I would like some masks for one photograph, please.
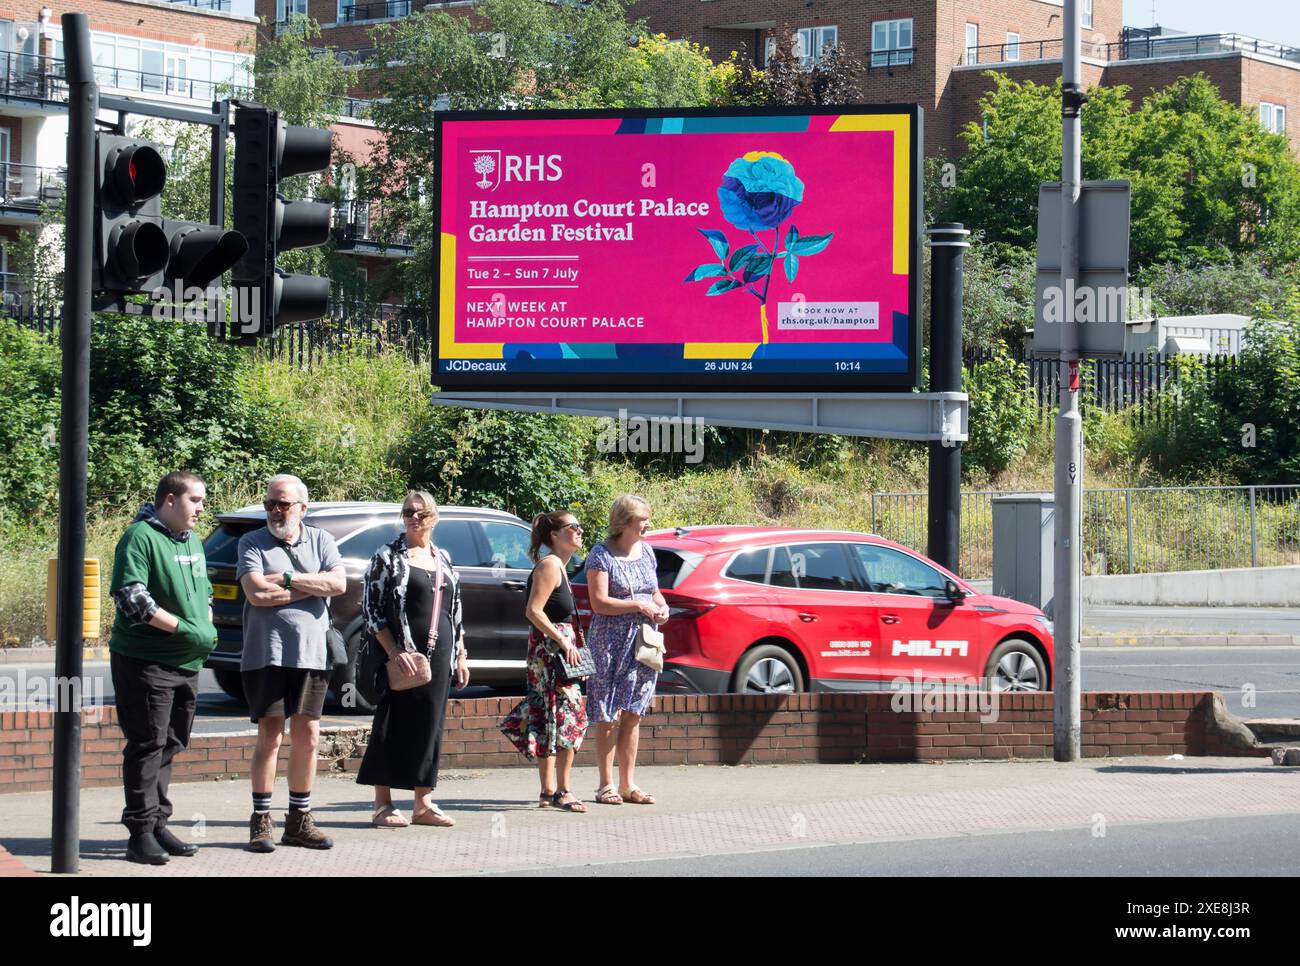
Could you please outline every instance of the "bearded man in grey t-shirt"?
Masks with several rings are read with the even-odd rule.
[[[345,592],[347,578],[334,539],[328,532],[302,523],[308,504],[308,490],[299,478],[284,473],[269,480],[265,501],[267,527],[245,534],[239,542],[237,576],[244,593],[242,679],[252,721],[258,724],[258,738],[252,765],[253,814],[250,820],[250,851],[266,853],[274,850],[270,807],[278,757],[286,717],[290,727],[291,745],[289,763],[290,806],[281,843],[320,849],[332,848],[332,841],[317,829],[310,811],[310,796],[315,774],[319,724],[330,675],[326,638],[330,618],[327,599]]]

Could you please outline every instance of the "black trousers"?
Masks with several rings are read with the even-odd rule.
[[[127,741],[123,754],[122,772],[125,800],[122,822],[134,835],[166,826],[173,810],[167,795],[173,758],[188,745],[196,709],[198,672],[184,670],[163,664],[135,659],[118,653],[111,653],[111,670],[119,725]]]

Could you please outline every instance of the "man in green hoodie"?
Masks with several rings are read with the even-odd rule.
[[[160,480],[153,504],[144,504],[116,547],[111,589],[117,610],[110,641],[112,677],[119,725],[126,739],[122,772],[126,801],[121,821],[129,830],[128,860],[161,866],[172,856],[193,856],[198,848],[179,839],[165,827],[173,811],[167,794],[173,758],[188,744],[196,708],[198,673],[218,640],[211,616],[211,588],[202,544],[194,530],[204,508],[205,484],[195,473],[174,471]]]

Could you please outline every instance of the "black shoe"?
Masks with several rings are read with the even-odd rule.
[[[171,856],[191,857],[197,853],[198,847],[191,843],[187,843],[179,839],[165,827],[155,827],[154,836],[160,846]]]
[[[152,832],[131,834],[126,853],[126,860],[142,864],[163,865],[169,862],[169,857],[157,840]]]

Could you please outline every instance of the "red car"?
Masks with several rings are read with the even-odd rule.
[[[656,554],[660,587],[672,612],[664,627],[667,658],[660,690],[703,693],[888,690],[895,678],[955,683],[977,679],[982,689],[1021,691],[1052,689],[1053,643],[1051,623],[1039,609],[1010,599],[983,594],[922,555],[877,536],[851,532],[780,529],[742,526],[712,526],[650,532],[646,538]],[[574,576],[574,590],[584,624],[591,620],[584,575]]]

